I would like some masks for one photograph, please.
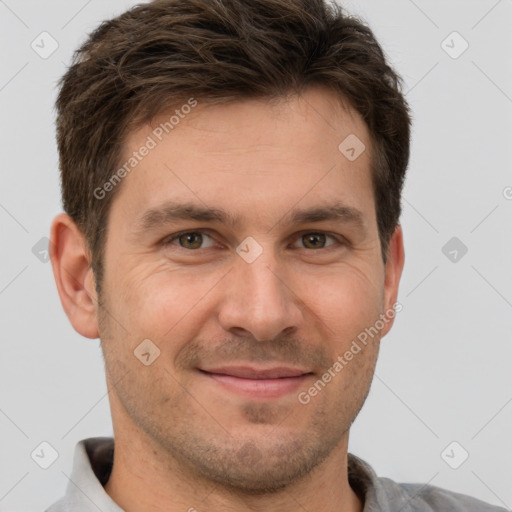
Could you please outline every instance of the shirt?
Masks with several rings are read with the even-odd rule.
[[[348,476],[350,485],[364,503],[363,512],[508,512],[505,508],[489,505],[478,499],[430,485],[405,483],[397,483],[390,479],[377,476],[375,472],[366,462],[352,454],[348,453]],[[109,479],[113,464],[114,442],[113,437],[97,437],[83,440],[77,443],[75,449],[73,467],[64,497],[48,508],[45,512],[119,512],[125,512],[110,497],[103,488]]]

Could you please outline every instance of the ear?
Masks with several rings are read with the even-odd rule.
[[[397,225],[389,242],[388,248],[387,261],[385,267],[384,296],[384,312],[394,309],[393,307],[397,300],[399,284],[405,260],[405,256],[403,242],[403,234],[401,226]],[[381,337],[385,336],[391,328],[394,322],[394,316],[386,321],[381,333]]]
[[[67,316],[76,331],[87,338],[98,338],[99,334],[97,322],[97,297],[95,289],[95,280],[90,264],[91,260],[85,239],[81,231],[71,218],[65,214],[60,214],[52,221],[50,240],[50,256],[54,275],[61,302]]]

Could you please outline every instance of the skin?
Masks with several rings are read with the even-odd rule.
[[[220,105],[200,104],[122,180],[109,216],[101,298],[98,304],[88,250],[80,231],[66,214],[58,215],[52,225],[52,263],[63,306],[74,328],[86,338],[101,337],[116,442],[113,471],[105,490],[125,511],[252,511],[287,510],[362,511],[363,503],[350,487],[347,475],[348,431],[368,395],[381,339],[391,328],[392,320],[306,405],[299,402],[297,393],[308,390],[361,333],[395,305],[404,259],[402,232],[398,225],[390,241],[386,265],[382,259],[370,173],[371,142],[366,125],[356,112],[342,105],[333,92],[316,88],[273,104],[255,99]],[[265,366],[297,366],[310,373],[297,390],[276,398],[244,396],[207,377],[198,369],[237,363]],[[237,225],[191,220],[158,223],[152,230],[136,231],[142,213],[169,200],[186,201],[202,206],[222,208],[241,218]],[[292,209],[322,206],[339,201],[362,212],[363,226],[337,220],[291,224],[286,217]],[[126,157],[142,146],[154,127],[170,117],[168,113],[128,135],[124,146]],[[367,149],[352,163],[337,148],[348,134],[356,134]],[[160,356],[146,367],[133,353],[143,339],[149,339],[160,349]],[[264,252],[250,264],[235,251],[246,237],[253,237]],[[175,232],[201,230],[203,235],[170,239]],[[320,239],[309,240],[311,233],[320,233]]]

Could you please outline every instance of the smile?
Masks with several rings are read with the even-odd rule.
[[[220,368],[205,370],[200,370],[205,376],[213,382],[232,392],[253,398],[258,398],[267,399],[278,398],[294,392],[310,378],[312,373],[297,369],[280,367],[279,368],[259,369],[247,367],[231,367],[229,368]]]

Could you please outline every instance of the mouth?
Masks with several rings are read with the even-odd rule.
[[[289,394],[295,391],[308,379],[314,374],[305,370],[289,367],[276,367],[259,369],[254,367],[244,366],[235,366],[231,367],[223,367],[203,369],[198,370],[212,382],[221,386],[226,390],[248,397],[266,399],[278,398]]]

